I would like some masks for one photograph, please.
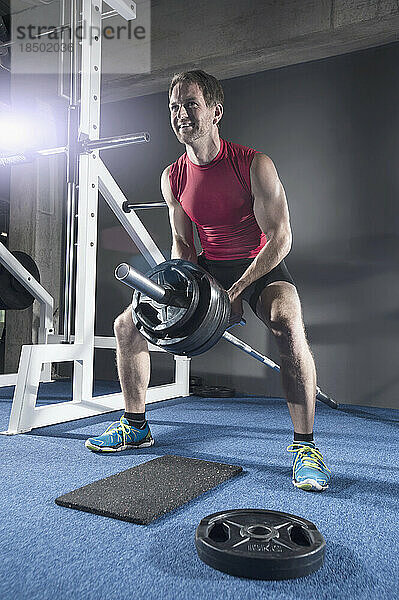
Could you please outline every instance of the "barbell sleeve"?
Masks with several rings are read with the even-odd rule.
[[[133,289],[141,292],[158,303],[171,306],[187,307],[191,301],[187,298],[174,292],[169,288],[165,287],[156,283],[135,269],[130,265],[126,263],[121,263],[115,270],[115,278]]]
[[[224,339],[254,358],[260,362],[271,368],[277,372],[280,372],[281,369],[279,365],[250,346],[249,345],[233,335],[227,330],[222,337]],[[317,399],[332,408],[338,408],[339,404],[326,394],[318,387],[316,387],[316,399]]]
[[[163,304],[168,304],[168,290],[162,286],[152,281],[141,273],[126,263],[121,263],[115,270],[115,278],[134,289],[140,291],[157,302]]]

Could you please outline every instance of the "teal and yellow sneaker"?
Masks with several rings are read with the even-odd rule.
[[[328,488],[328,483],[330,479],[331,470],[325,465],[322,454],[315,446],[313,442],[295,442],[287,447],[287,451],[294,453],[293,458],[293,477],[292,481],[294,486],[307,491],[322,491]]]
[[[130,426],[128,420],[122,416],[120,420],[111,424],[102,435],[87,439],[85,443],[85,447],[95,452],[116,452],[133,448],[140,448],[152,446],[154,442],[147,421],[142,429]]]

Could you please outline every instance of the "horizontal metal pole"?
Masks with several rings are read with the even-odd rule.
[[[97,150],[101,150],[113,148],[150,141],[150,135],[146,132],[109,137],[96,140],[90,140],[81,142],[77,145],[77,149],[80,154],[88,153]],[[21,152],[15,152],[10,154],[0,153],[0,167],[4,167],[31,162],[38,158],[67,153],[69,146],[61,146],[59,147],[40,149],[35,149],[31,151]]]
[[[36,150],[24,152],[15,152],[11,154],[0,154],[0,167],[5,167],[32,162],[38,158],[46,156],[56,155],[66,153],[67,147],[63,146],[61,147],[53,148]]]
[[[113,136],[96,140],[90,140],[82,142],[82,148],[84,152],[90,152],[94,150],[100,150],[112,148],[139,143],[148,142],[150,141],[150,136],[148,132],[139,132],[141,133],[129,134],[125,135]]]
[[[124,212],[128,213],[132,210],[136,211],[137,210],[143,210],[157,208],[167,208],[167,206],[166,202],[160,202],[140,203],[124,202],[122,207],[124,211]]]
[[[41,149],[37,150],[37,153],[41,156],[48,156],[66,153],[68,149],[67,146],[63,146],[59,147],[46,149]]]
[[[98,336],[94,336],[94,348],[111,349],[116,350],[116,337]],[[49,334],[47,338],[49,343],[55,344],[58,343],[63,343],[64,336],[59,334]],[[152,352],[161,352],[165,353],[167,351],[159,346],[154,345],[149,343],[149,350]],[[71,343],[74,343],[75,337],[74,335],[70,335]],[[3,377],[0,373],[0,387],[2,387],[2,377]],[[179,356],[176,358],[188,358]]]

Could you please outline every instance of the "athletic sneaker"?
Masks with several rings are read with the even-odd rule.
[[[321,453],[312,442],[295,442],[286,448],[288,451],[294,453],[293,458],[293,477],[292,481],[294,486],[307,491],[322,491],[327,489],[331,471],[325,464]]]
[[[140,448],[152,446],[154,442],[147,421],[142,429],[131,426],[126,418],[122,416],[120,420],[113,423],[109,426],[103,434],[97,437],[90,438],[85,442],[85,446],[89,449],[95,452],[115,452],[133,448]]]

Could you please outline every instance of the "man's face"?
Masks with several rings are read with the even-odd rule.
[[[199,139],[210,132],[215,125],[213,121],[215,116],[215,106],[209,108],[205,102],[202,91],[197,83],[187,83],[183,82],[174,86],[169,102],[170,114],[172,128],[181,143],[189,143]]]

